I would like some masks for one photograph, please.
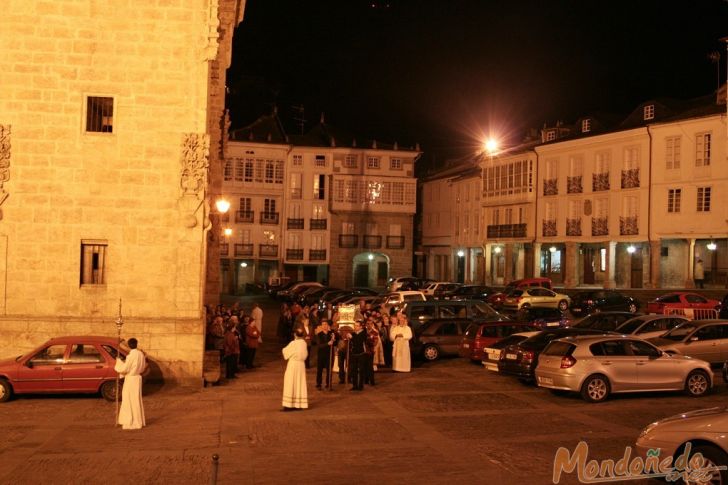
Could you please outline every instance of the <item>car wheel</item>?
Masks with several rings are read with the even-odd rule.
[[[431,345],[426,345],[423,350],[423,355],[426,360],[431,361],[437,360],[439,356],[439,350],[437,346],[435,345],[429,344]]]
[[[699,397],[705,395],[710,389],[710,380],[707,374],[701,370],[692,370],[686,379],[685,386],[685,393],[692,397]]]
[[[584,382],[581,389],[582,398],[588,402],[597,403],[606,400],[610,392],[610,385],[606,376],[600,374],[596,374],[588,377]]]
[[[567,311],[569,306],[567,301],[565,300],[560,300],[558,304],[558,309],[563,312]]]
[[[115,401],[116,397],[116,381],[106,381],[101,385],[100,392],[103,398],[109,401]],[[122,383],[119,384],[121,387]]]
[[[3,379],[0,379],[0,403],[8,401],[12,396],[13,392],[12,387],[9,382]]]
[[[714,446],[708,445],[703,445],[692,448],[689,460],[691,463],[694,456],[699,453],[702,455],[704,461],[701,467],[702,469],[713,468],[717,468],[728,463],[728,455],[720,449]],[[699,483],[714,484],[724,484],[728,483],[728,471],[724,469],[722,470],[716,470],[705,480]],[[680,453],[676,453],[676,457],[680,455],[684,451],[684,447],[680,447]]]
[[[630,303],[628,307],[628,311],[631,313],[637,313],[638,309],[637,305],[634,303]]]

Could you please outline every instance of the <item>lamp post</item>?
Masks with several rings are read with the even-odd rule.
[[[122,314],[122,301],[120,297],[119,302],[118,317],[115,322],[115,325],[117,329],[117,357],[121,355],[120,342],[121,344],[121,334],[122,328],[124,324]],[[120,379],[118,371],[116,373],[115,402],[115,420],[114,427],[118,426],[119,408],[119,385]]]

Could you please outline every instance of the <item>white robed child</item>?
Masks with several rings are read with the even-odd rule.
[[[118,424],[121,424],[123,429],[141,429],[145,424],[144,409],[142,399],[142,375],[146,369],[146,358],[144,353],[137,349],[137,339],[131,338],[127,343],[131,350],[124,361],[117,357],[115,367],[115,371],[124,376],[124,380],[121,398],[121,405],[118,418]]]
[[[305,361],[308,355],[307,345],[303,328],[298,327],[295,332],[295,339],[282,349],[283,356],[287,363],[284,379],[282,402],[283,410],[286,411],[294,409],[304,409],[308,408],[308,404]]]
[[[390,338],[393,343],[392,358],[392,370],[396,372],[411,372],[411,356],[409,343],[412,338],[412,333],[411,329],[407,324],[406,319],[400,314],[396,317],[397,323],[390,329]]]

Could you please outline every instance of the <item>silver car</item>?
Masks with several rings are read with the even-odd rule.
[[[681,355],[671,355],[636,337],[621,335],[600,335],[563,338],[551,342],[541,354],[536,372],[536,381],[539,386],[557,390],[579,392],[587,402],[602,402],[612,393],[651,391],[684,390],[689,396],[703,396],[713,387],[713,376],[710,365],[706,362]]]
[[[693,320],[680,325],[659,337],[648,340],[665,352],[685,355],[706,361],[712,364],[723,364],[728,358],[728,320]]]
[[[723,466],[724,470],[715,470],[710,479],[700,483],[728,483],[728,472],[725,468],[728,463],[728,407],[717,407],[685,413],[673,416],[654,422],[642,430],[636,442],[636,454],[644,459],[659,448],[659,461],[669,457],[673,457],[673,463],[687,450],[687,442],[691,443],[691,457],[700,452],[705,460],[703,468]]]
[[[683,323],[688,321],[688,318],[680,315],[660,315],[652,314],[650,315],[643,315],[632,318],[624,322],[615,329],[615,332],[634,335],[644,339],[659,337],[669,330]]]

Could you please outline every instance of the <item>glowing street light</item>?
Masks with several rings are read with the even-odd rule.
[[[370,253],[369,255],[368,253],[368,257],[367,255],[369,261],[375,260],[374,259],[374,255]]]
[[[627,252],[630,254],[631,254],[635,253],[636,249],[637,248],[633,245],[629,245],[627,248]]]
[[[549,249],[549,250],[551,253],[555,253],[557,250],[558,249],[554,246],[551,246]]]
[[[495,248],[494,246],[494,253],[497,254],[501,253],[501,249],[502,250],[500,246],[496,246]]]
[[[483,146],[485,150],[488,154],[493,155],[498,149],[499,145],[498,141],[492,138],[490,138],[485,141]]]
[[[228,212],[227,211],[229,210],[231,203],[225,199],[220,198],[215,203],[218,212],[223,214]]]
[[[461,258],[464,257],[465,254],[463,250],[459,250],[457,253],[457,256]]]
[[[224,235],[228,237],[232,235],[232,231],[233,232],[231,228],[225,228],[224,231]]]
[[[715,251],[717,249],[717,245],[712,241],[706,245],[707,249],[711,251]]]
[[[248,264],[245,262],[243,262],[239,265],[243,268],[247,268]]]

